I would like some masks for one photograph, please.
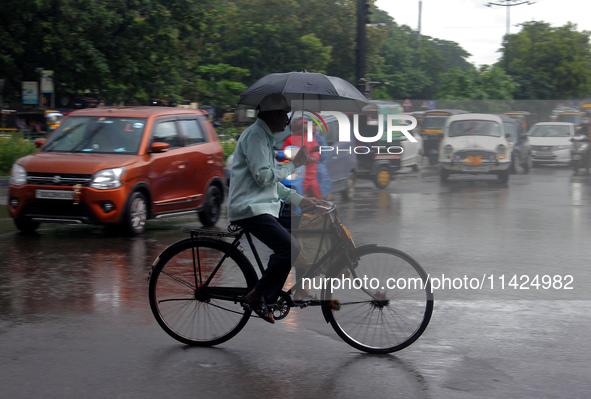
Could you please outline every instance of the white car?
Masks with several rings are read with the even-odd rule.
[[[534,164],[547,163],[558,163],[567,164],[571,162],[572,155],[571,154],[572,144],[571,140],[575,135],[576,127],[573,123],[565,122],[541,122],[533,125],[528,132],[528,136],[531,148],[532,161]]]
[[[465,114],[454,115],[448,118],[443,133],[439,156],[440,172],[441,181],[446,181],[451,174],[492,174],[497,175],[500,182],[507,183],[511,164],[511,149],[512,145],[506,138],[501,118],[497,115],[469,113]]]
[[[422,137],[413,130],[411,132],[413,136],[418,142],[412,142],[405,137],[406,136],[401,136],[401,140],[400,145],[403,149],[401,156],[401,167],[410,167],[414,172],[420,169],[422,165],[423,155],[423,141]]]

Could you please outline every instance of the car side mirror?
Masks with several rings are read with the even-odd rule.
[[[165,152],[170,148],[170,145],[168,143],[160,142],[155,142],[151,144],[150,148],[150,152],[154,153],[158,153]]]
[[[39,138],[34,140],[34,145],[39,149],[46,143],[47,139],[45,138]]]

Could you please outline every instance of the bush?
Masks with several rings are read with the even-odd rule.
[[[244,129],[242,128],[224,128],[217,131],[218,136],[222,146],[224,155],[224,160],[226,160],[228,156],[232,154],[236,147],[236,143],[239,136]]]
[[[26,155],[38,151],[32,140],[25,139],[21,134],[17,134],[11,135],[4,135],[0,136],[0,177],[4,177],[8,176],[9,171],[13,164],[17,159]]]

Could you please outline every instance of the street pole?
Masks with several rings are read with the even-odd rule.
[[[510,35],[510,7],[526,4],[527,5],[531,5],[536,3],[528,0],[504,0],[504,3],[500,3],[490,2],[484,5],[488,7],[499,6],[506,7],[506,35]]]
[[[367,18],[366,11],[366,0],[358,0],[357,15],[357,62],[356,79],[358,87],[362,92],[364,90],[362,83],[365,78],[365,67],[366,45],[366,24]]]

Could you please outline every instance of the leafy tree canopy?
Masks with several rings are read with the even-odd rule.
[[[505,36],[501,50],[503,55],[497,66],[503,66],[519,85],[514,92],[516,98],[556,99],[581,98],[591,94],[591,46],[589,42],[590,31],[576,32],[576,25],[569,23],[561,27],[552,27],[548,23],[535,21],[523,24],[520,33]]]

